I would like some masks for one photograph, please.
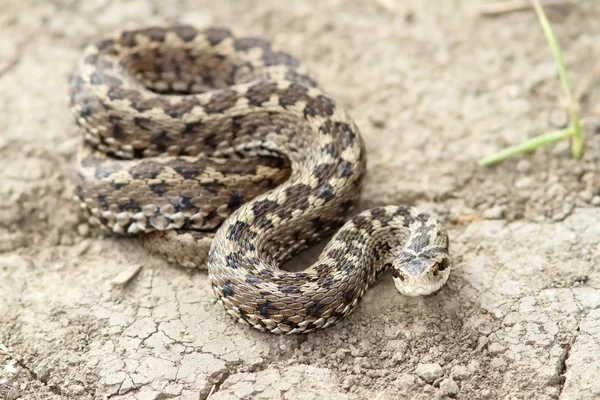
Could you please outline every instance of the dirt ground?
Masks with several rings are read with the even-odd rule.
[[[587,122],[585,159],[571,160],[567,143],[560,143],[489,169],[477,166],[476,159],[543,132],[564,127],[567,122],[554,63],[533,11],[488,18],[478,14],[483,0],[426,2],[419,0],[210,1],[106,0],[66,1],[0,0],[0,398],[5,399],[318,399],[429,399],[451,397],[459,399],[600,399],[600,142],[593,116],[600,116],[599,82],[591,79],[600,53],[600,1],[590,0],[555,9],[552,15]],[[416,299],[399,296],[388,273],[370,290],[355,313],[333,328],[305,336],[275,337],[235,323],[214,301],[205,272],[190,272],[147,254],[135,240],[101,237],[84,223],[72,198],[69,170],[80,137],[67,108],[67,78],[87,41],[112,29],[170,22],[227,25],[237,32],[266,36],[303,60],[323,88],[351,111],[367,143],[369,170],[360,208],[389,204],[411,204],[433,212],[449,225],[454,266],[448,285],[433,297]],[[112,283],[121,272],[138,265],[142,271],[125,286]],[[316,255],[314,250],[295,261],[303,266]]]

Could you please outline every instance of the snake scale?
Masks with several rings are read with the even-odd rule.
[[[321,91],[296,58],[273,47],[269,41],[255,37],[236,37],[227,28],[215,27],[200,29],[179,25],[122,31],[88,46],[70,82],[71,109],[84,134],[75,170],[76,198],[87,212],[89,222],[120,234],[139,235],[144,246],[174,262],[191,267],[206,267],[215,296],[231,316],[258,329],[275,333],[305,333],[331,326],[351,313],[379,273],[390,268],[397,290],[408,295],[427,295],[439,289],[447,281],[450,265],[447,231],[434,218],[411,207],[387,206],[361,212],[344,223],[345,218],[358,200],[366,168],[365,148],[357,127],[347,112]],[[280,265],[300,251],[338,230],[315,263],[301,272],[280,270]]]

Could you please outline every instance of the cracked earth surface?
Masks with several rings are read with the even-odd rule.
[[[488,170],[475,164],[479,157],[567,123],[552,60],[534,13],[526,12],[485,19],[478,14],[480,0],[441,2],[433,8],[418,0],[366,2],[355,0],[277,2],[253,0],[242,2],[112,0],[4,2],[0,16],[0,369],[0,399],[318,399],[589,399],[600,398],[600,209],[600,142],[593,128],[587,131],[587,153],[582,161],[570,160],[567,143],[561,143]],[[79,137],[66,106],[67,78],[86,43],[97,35],[124,27],[173,22],[227,25],[239,32],[267,36],[305,62],[323,88],[350,110],[365,137],[370,167],[360,207],[408,203],[433,212],[449,225],[454,266],[448,285],[433,297],[418,299],[398,296],[389,275],[382,276],[350,317],[333,328],[307,336],[275,337],[235,324],[213,300],[206,273],[184,270],[146,254],[134,240],[103,237],[85,224],[73,201],[68,175]],[[565,50],[573,83],[585,81],[597,62],[589,55],[600,53],[599,3],[590,0],[554,11],[554,24]],[[581,97],[582,115],[600,115],[598,83],[592,80]],[[300,268],[316,257],[317,249],[299,256],[289,268]],[[116,277],[136,266],[141,269],[129,282]]]

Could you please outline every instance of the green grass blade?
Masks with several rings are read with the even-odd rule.
[[[559,141],[569,137],[572,135],[571,127],[565,129],[552,132],[535,137],[525,142],[502,150],[490,156],[483,158],[477,162],[482,166],[490,166],[498,163],[508,158],[533,151],[539,147]]]
[[[542,7],[539,0],[531,0],[543,30],[553,54],[557,66],[562,88],[568,105],[568,109],[571,121],[571,125],[572,145],[571,149],[574,157],[579,158],[583,155],[584,147],[582,134],[577,107],[573,97],[568,77],[566,66],[562,52],[561,47]]]

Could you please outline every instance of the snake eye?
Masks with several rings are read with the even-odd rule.
[[[393,278],[397,278],[404,282],[405,278],[404,274],[395,269],[392,272],[392,274]]]
[[[439,264],[437,263],[435,263],[432,267],[431,269],[433,274],[433,276],[438,276],[440,269]]]

